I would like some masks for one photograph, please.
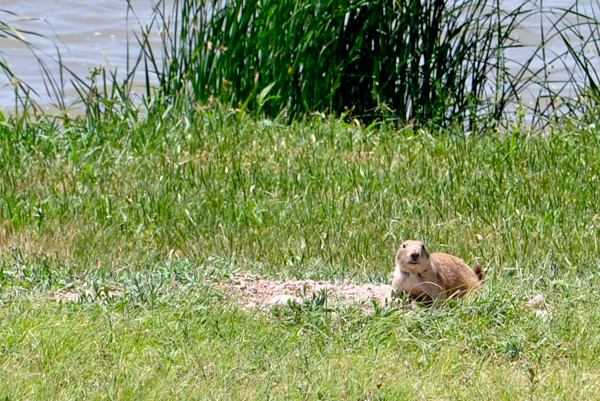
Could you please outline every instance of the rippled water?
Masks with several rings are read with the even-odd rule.
[[[1,10],[8,10],[30,19],[26,20],[0,12],[0,19],[20,28],[40,33],[49,39],[38,39],[28,36],[41,49],[51,55],[55,55],[54,43],[61,51],[64,63],[80,77],[87,77],[90,68],[109,62],[112,67],[118,67],[122,70],[126,69],[128,44],[132,50],[131,61],[137,53],[137,46],[133,31],[139,32],[139,21],[143,24],[150,22],[153,0],[130,0],[136,16],[130,14],[128,19],[127,0],[96,0],[92,1],[56,0],[2,0]],[[44,85],[37,63],[27,48],[15,42],[0,38],[0,48],[13,71],[24,81],[30,84],[41,94],[45,93]],[[540,19],[531,19],[518,31],[524,42],[535,43],[540,41]],[[5,109],[11,106],[13,97],[10,87],[0,88],[0,108]],[[561,0],[544,1],[544,7],[571,7],[574,1]],[[508,10],[522,4],[517,0],[504,0],[504,7]],[[515,51],[511,56],[527,58],[530,53],[526,51]],[[582,0],[578,3],[584,7],[589,6],[593,0]],[[553,51],[562,51],[561,44],[557,42]],[[74,93],[71,89],[66,96],[74,98]],[[159,43],[156,31],[154,40]]]
[[[56,56],[55,44],[59,49],[64,63],[80,77],[88,77],[90,68],[109,63],[113,68],[126,69],[128,43],[132,51],[130,61],[134,61],[139,48],[132,32],[140,32],[139,23],[149,23],[152,11],[152,0],[131,0],[131,4],[135,12],[135,16],[127,13],[127,2],[123,0],[96,0],[92,1],[54,0],[3,0],[0,8],[20,15],[16,16],[0,13],[1,19],[18,28],[39,33],[48,39],[28,35],[27,39],[32,41],[39,49],[52,56]],[[28,83],[39,93],[45,93],[45,88],[36,59],[26,47],[13,40],[0,39],[0,47],[12,71],[22,80]],[[0,88],[0,108],[10,107],[13,97],[10,88]],[[74,92],[68,90],[66,95],[74,96]],[[49,67],[55,64],[48,62]]]

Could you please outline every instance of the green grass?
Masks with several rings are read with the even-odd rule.
[[[440,309],[424,309],[384,316],[367,316],[351,308],[338,310],[335,314],[324,311],[302,312],[297,320],[288,319],[287,310],[279,313],[242,311],[208,290],[192,286],[187,289],[179,289],[159,302],[140,306],[122,300],[105,303],[60,304],[26,297],[3,307],[0,328],[3,340],[0,379],[3,384],[1,393],[9,399],[166,399],[415,399],[469,399],[475,396],[486,399],[540,399],[591,398],[597,389],[598,311],[566,310],[547,319],[537,317],[512,296],[485,291],[479,300]]]
[[[391,256],[403,238],[421,238],[434,250],[451,250],[472,263],[481,263],[492,274],[533,265],[556,263],[560,270],[595,264],[596,243],[599,153],[596,131],[559,132],[547,138],[518,136],[464,138],[460,133],[431,134],[386,126],[362,128],[319,118],[285,127],[269,120],[256,122],[228,112],[218,110],[138,123],[99,124],[91,130],[85,125],[60,126],[41,123],[24,128],[5,129],[0,160],[0,210],[3,250],[16,246],[20,252],[62,261],[74,273],[89,270],[102,260],[102,269],[110,269],[115,263],[141,271],[170,255],[202,263],[213,255],[231,258],[240,269],[291,278],[315,276],[384,277],[389,271]]]
[[[203,47],[200,35],[193,55],[177,41],[189,34],[183,14],[181,24],[165,37],[165,54],[175,54],[157,93],[148,88],[142,107],[130,95],[134,69],[159,58],[143,52],[122,80],[109,68],[94,69],[89,80],[73,77],[86,109],[86,118],[69,118],[60,96],[63,85],[46,74],[62,115],[29,117],[38,111],[26,83],[14,87],[20,114],[0,118],[0,399],[333,399],[337,400],[468,399],[594,399],[600,384],[598,360],[600,282],[598,261],[600,134],[593,121],[597,113],[596,78],[587,59],[578,59],[578,67],[586,73],[584,107],[575,103],[568,119],[548,125],[548,136],[528,135],[521,125],[488,135],[468,136],[461,129],[428,131],[380,123],[362,127],[315,113],[285,125],[289,113],[313,110],[310,100],[271,108],[281,87],[261,91],[276,80],[233,65],[229,71],[244,75],[231,81],[239,87],[216,100],[266,112],[280,116],[274,120],[250,118],[242,111],[197,106],[195,100],[208,101],[212,93],[205,81],[182,80],[187,61],[204,62],[191,67],[215,79],[210,51],[233,53],[235,44],[268,50],[272,40],[298,36],[252,37],[246,45],[234,39],[225,51],[220,42]],[[396,246],[407,238],[424,239],[431,251],[445,251],[484,267],[488,278],[483,289],[469,298],[433,308],[364,308],[307,298],[303,305],[269,310],[245,310],[214,283],[230,283],[240,271],[271,279],[305,278],[389,283]],[[353,10],[331,8],[338,30],[358,21],[366,31],[380,32],[384,19],[363,21],[366,11],[392,4],[356,2]],[[352,90],[365,112],[377,107],[385,116],[391,103],[376,103],[369,85],[370,70]],[[320,31],[319,19],[303,19],[314,10],[304,9],[277,29],[302,28],[305,23]],[[68,290],[83,294],[80,303],[56,303],[51,292]],[[281,58],[271,58],[281,86],[289,70]],[[527,303],[536,294],[544,294],[548,307],[534,311]],[[249,64],[261,57],[253,50],[230,59]],[[317,73],[337,65],[306,65],[303,74]],[[595,18],[562,31],[574,33],[594,25]],[[346,60],[352,68],[372,61],[360,57]],[[16,40],[24,40],[6,24],[0,30]],[[468,100],[449,105],[472,110]],[[314,95],[314,100],[333,103],[333,97]],[[0,61],[0,68],[10,79],[15,76]],[[107,290],[120,290],[114,298],[105,297]],[[492,45],[482,51],[494,60]],[[419,117],[432,124],[427,109]],[[164,7],[156,17],[167,23]],[[254,21],[270,22],[267,12]],[[147,78],[156,66],[144,65]],[[336,86],[335,80],[322,84],[329,90]],[[434,50],[442,58],[450,48]],[[352,51],[370,50],[359,43]],[[511,76],[510,86],[523,83]],[[580,50],[568,48],[574,58]]]
[[[0,399],[457,399],[587,399],[595,397],[600,380],[598,376],[600,278],[598,257],[600,144],[598,130],[559,125],[548,137],[528,136],[518,127],[503,135],[467,137],[458,132],[428,132],[383,125],[363,128],[319,117],[285,126],[270,120],[254,121],[239,113],[215,109],[152,116],[141,122],[125,117],[89,125],[80,119],[67,126],[47,120],[22,125],[9,118],[0,128]],[[473,297],[444,307],[409,310],[382,307],[368,313],[353,305],[324,307],[316,303],[270,311],[246,311],[209,283],[229,280],[242,270],[268,278],[314,278],[378,283],[390,281],[394,250],[406,238],[423,239],[432,251],[447,251],[484,267],[489,278],[484,289]],[[116,288],[123,292],[112,300],[90,295],[78,303],[57,304],[47,292],[68,289],[101,291]],[[540,292],[550,305],[544,315],[533,312],[526,302]]]

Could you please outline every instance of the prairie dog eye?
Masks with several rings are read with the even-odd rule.
[[[406,248],[406,244],[402,244],[402,247],[403,249]]]
[[[425,252],[425,245],[423,244],[421,248],[423,252],[424,250]]]

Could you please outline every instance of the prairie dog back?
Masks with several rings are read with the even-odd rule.
[[[438,272],[446,290],[450,295],[460,291],[459,297],[469,290],[474,290],[482,286],[479,275],[461,259],[455,256],[446,253],[436,252],[431,255],[431,260],[436,265]],[[481,279],[483,279],[483,275],[481,272]],[[480,272],[480,267],[476,269]]]

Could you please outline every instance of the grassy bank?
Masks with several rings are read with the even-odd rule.
[[[423,132],[383,125],[364,128],[318,117],[284,126],[269,120],[247,120],[242,114],[218,110],[150,117],[144,123],[123,118],[88,125],[80,121],[68,126],[40,121],[21,128],[3,124],[0,158],[0,333],[1,343],[0,396],[10,399],[190,398],[207,399],[352,399],[591,398],[600,383],[596,356],[600,341],[595,329],[598,321],[598,178],[600,145],[596,128],[559,127],[550,137],[528,137],[515,128],[512,135],[469,138],[458,132]],[[389,281],[395,247],[405,238],[422,238],[432,250],[446,251],[483,266],[489,278],[485,290],[462,303],[438,309],[362,311],[352,306],[287,308],[280,311],[245,311],[206,281],[224,281],[243,270],[267,278],[312,278],[380,283]],[[120,288],[123,295],[110,300],[87,297],[78,303],[57,304],[47,292],[68,289]],[[525,303],[538,292],[545,296],[549,307],[537,313]]]
[[[213,254],[230,257],[240,269],[293,278],[349,276],[377,281],[386,277],[394,249],[403,238],[420,237],[435,248],[453,250],[472,263],[479,262],[492,274],[548,262],[561,271],[578,266],[595,266],[596,244],[599,148],[596,131],[568,129],[545,138],[515,135],[467,138],[450,131],[439,134],[385,126],[364,128],[319,118],[286,126],[267,120],[257,122],[229,112],[216,111],[139,123],[97,124],[90,133],[84,125],[66,127],[41,123],[26,129],[5,129],[0,160],[0,216],[2,220],[2,247],[6,253],[16,245],[21,254],[44,255],[51,264],[62,262],[76,275],[101,263],[100,272],[117,264],[139,271],[170,256],[202,263]]]

